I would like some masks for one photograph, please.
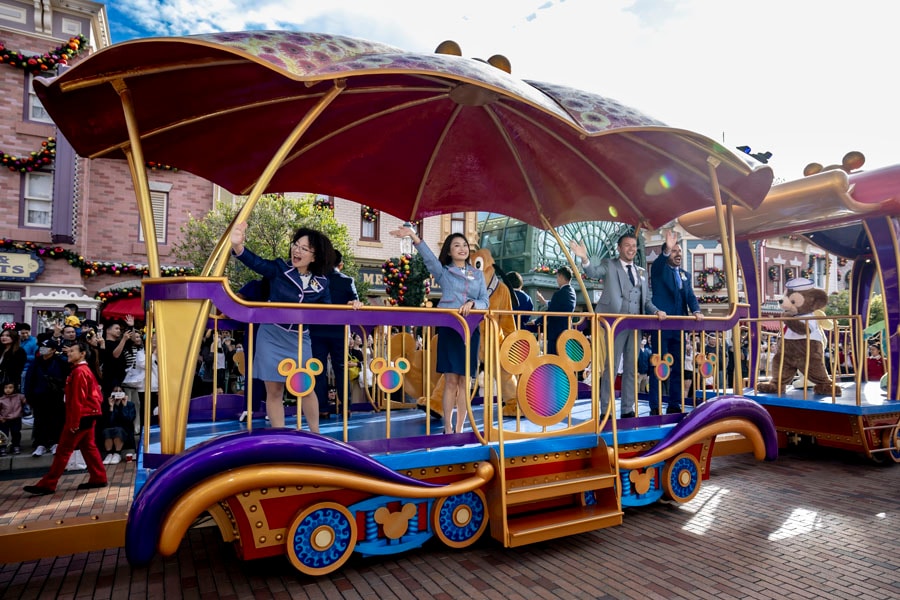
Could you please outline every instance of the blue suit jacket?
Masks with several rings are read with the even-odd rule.
[[[674,269],[668,265],[668,255],[661,254],[653,263],[650,268],[653,304],[668,315],[676,315],[687,316],[700,311],[699,303],[694,292],[690,275],[683,269],[678,268],[678,274],[682,282],[681,289],[677,287]]]
[[[576,304],[576,294],[572,284],[567,284],[560,287],[552,296],[547,307],[547,312],[574,312]],[[546,334],[548,352],[556,353],[556,343],[561,334],[569,327],[569,319],[566,317],[548,317]]]
[[[338,304],[345,305],[354,300],[359,300],[354,279],[335,269],[333,272],[327,275],[331,300],[331,304]],[[345,330],[344,326],[310,325],[309,329],[312,336],[343,337]]]

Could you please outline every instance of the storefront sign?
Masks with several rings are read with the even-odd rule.
[[[24,250],[4,250],[0,252],[0,280],[5,281],[12,281],[29,282],[33,281],[43,272],[44,266],[44,261],[34,253]]]

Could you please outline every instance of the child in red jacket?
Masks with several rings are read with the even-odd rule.
[[[71,454],[77,449],[81,451],[89,472],[89,481],[78,485],[79,490],[103,487],[107,486],[107,477],[104,465],[95,441],[94,424],[101,415],[102,395],[97,376],[90,367],[90,347],[86,341],[80,339],[66,349],[69,363],[72,369],[65,386],[66,420],[50,470],[36,485],[25,486],[23,490],[30,494],[41,495],[51,494],[55,492],[60,477],[64,472]]]

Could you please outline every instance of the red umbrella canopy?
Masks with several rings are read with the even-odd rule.
[[[101,315],[102,319],[107,320],[123,319],[129,314],[139,321],[143,321],[145,316],[142,300],[139,296],[137,297],[129,297],[114,299],[105,303],[101,310]]]
[[[540,227],[592,220],[614,220],[657,227],[688,211],[711,205],[713,196],[708,161],[714,159],[724,200],[752,208],[761,202],[773,179],[767,166],[754,171],[743,158],[702,135],[673,128],[606,97],[562,86],[521,80],[483,61],[445,54],[416,54],[374,42],[327,34],[258,31],[135,40],[111,46],[87,58],[56,79],[35,81],[36,92],[64,135],[82,156],[120,158],[129,141],[120,97],[113,84],[129,89],[146,159],[187,170],[239,194],[248,194],[288,135],[304,117],[314,118],[266,187],[266,192],[312,192],[350,199],[410,220],[451,212],[481,210],[485,207]],[[336,85],[341,91],[320,113],[315,107]]]

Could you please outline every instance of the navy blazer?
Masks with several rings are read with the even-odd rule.
[[[269,294],[267,300],[271,302],[300,303],[314,303],[327,304],[331,303],[331,296],[329,288],[329,279],[324,276],[312,276],[305,287],[298,271],[281,258],[270,260],[259,257],[245,247],[243,252],[235,257],[250,269],[263,276],[269,282]],[[292,324],[285,324],[281,327],[293,329],[297,327]]]
[[[682,283],[680,290],[677,286],[675,278],[675,271],[668,263],[668,255],[662,254],[653,263],[650,268],[653,304],[668,315],[687,316],[700,311],[699,303],[694,292],[690,275],[683,269],[679,268],[677,271]]]
[[[559,288],[552,296],[547,307],[547,312],[574,312],[576,304],[576,294],[572,284],[565,284]],[[546,335],[548,352],[556,353],[556,343],[561,334],[569,327],[569,317],[555,316],[557,317],[547,317],[547,328]]]
[[[332,304],[348,305],[351,301],[359,299],[357,290],[355,286],[355,280],[351,277],[344,274],[336,268],[333,272],[328,274],[329,288]],[[314,336],[322,336],[336,338],[344,337],[345,327],[340,325],[328,326],[330,325],[309,325],[310,333]]]

